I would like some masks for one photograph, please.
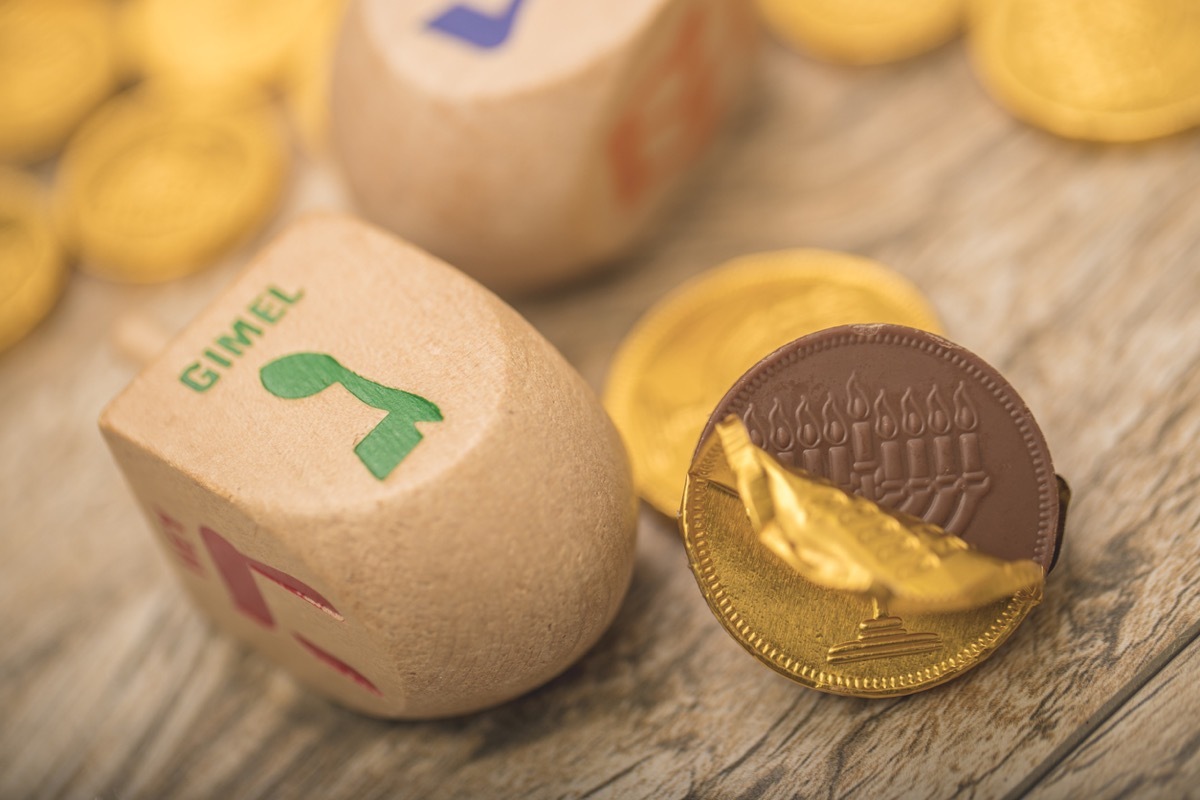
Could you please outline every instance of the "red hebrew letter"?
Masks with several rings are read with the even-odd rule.
[[[609,144],[617,195],[621,203],[628,208],[636,207],[655,186],[681,171],[700,154],[715,129],[718,115],[715,72],[705,51],[707,15],[695,9],[684,21],[666,58],[646,75],[635,89],[628,106],[615,126]]]
[[[254,572],[270,580],[339,621],[344,619],[328,600],[313,588],[290,575],[244,555],[219,534],[209,528],[201,526],[200,534],[237,608],[266,628],[275,629],[275,622],[264,598],[255,581]],[[292,633],[300,644],[318,660],[354,681],[374,694],[381,694],[372,682],[352,667],[297,633]]]
[[[163,534],[173,548],[176,555],[187,568],[199,574],[203,574],[204,570],[198,558],[193,543],[184,537],[184,527],[182,523],[157,508],[155,511]]]
[[[226,540],[214,531],[206,527],[201,527],[201,536],[239,610],[268,628],[274,628],[274,621],[251,572],[256,572],[286,589],[339,621],[343,618],[327,599],[310,586],[279,570],[245,556]]]
[[[382,695],[376,686],[368,679],[352,667],[318,646],[299,634],[293,634],[294,638],[311,653],[317,659],[338,672],[348,677],[373,694]]]

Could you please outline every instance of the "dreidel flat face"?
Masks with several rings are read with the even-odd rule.
[[[548,680],[578,658],[608,626],[628,585],[633,556],[635,506],[625,454],[614,430],[590,390],[554,349],[511,309],[455,269],[385,234],[343,217],[304,219],[275,242],[104,411],[100,427],[190,595],[217,623],[264,652],[304,683],[352,708],[387,717],[433,717],[467,712],[509,699]]]
[[[499,291],[523,291],[565,280],[618,253],[649,225],[690,166],[703,154],[747,77],[756,38],[753,5],[745,0],[433,0],[359,0],[350,7],[344,26],[333,78],[334,141],[353,191],[367,216],[450,261]]]

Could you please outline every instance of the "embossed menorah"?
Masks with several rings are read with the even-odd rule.
[[[963,380],[946,392],[936,384],[927,390],[908,386],[898,398],[881,387],[872,396],[856,372],[849,377],[844,392],[829,391],[821,395],[806,393],[786,401],[776,395],[766,413],[750,404],[742,416],[755,444],[773,453],[783,463],[826,478],[838,486],[894,510],[925,520],[961,537],[993,482],[983,461],[977,413]],[[943,394],[951,393],[949,406]]]

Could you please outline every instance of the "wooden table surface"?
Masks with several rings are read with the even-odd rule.
[[[1008,118],[978,87],[961,43],[889,69],[850,70],[821,65],[771,45],[750,103],[654,238],[604,277],[517,305],[598,388],[618,341],[643,311],[683,279],[739,254],[800,245],[847,250],[879,259],[911,277],[931,296],[952,336],[1001,369],[1031,405],[1076,496],[1062,560],[1048,582],[1045,601],[992,660],[948,685],[907,698],[869,701],[833,697],[795,686],[746,655],[713,618],[698,591],[671,521],[644,509],[633,588],[611,630],[581,662],[539,691],[494,710],[449,722],[389,723],[363,718],[303,692],[261,658],[211,630],[185,599],[97,433],[97,413],[136,370],[112,346],[111,331],[132,313],[180,329],[231,277],[255,246],[193,279],[156,287],[119,287],[77,275],[57,311],[33,336],[0,358],[0,790],[0,797],[647,797],[987,797],[1200,796],[1200,455],[1200,156],[1198,133],[1131,147],[1099,147],[1058,140]],[[300,177],[276,228],[302,208],[341,203],[331,171],[311,166]]]

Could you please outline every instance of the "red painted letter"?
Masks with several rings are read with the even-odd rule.
[[[246,557],[224,538],[210,528],[201,526],[200,534],[237,608],[263,626],[270,629],[275,628],[275,622],[264,598],[255,581],[254,572],[265,577],[339,621],[344,619],[327,599],[310,586],[283,572],[259,561]],[[381,694],[372,682],[352,667],[299,634],[292,633],[300,644],[317,659],[375,694]]]
[[[239,610],[251,617],[267,628],[274,628],[274,622],[264,599],[255,582],[252,572],[256,572],[274,582],[338,620],[344,619],[330,602],[314,589],[291,576],[270,566],[245,556],[226,540],[210,528],[201,526],[201,536]]]

